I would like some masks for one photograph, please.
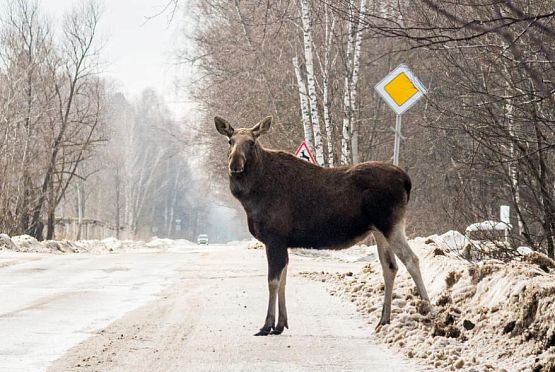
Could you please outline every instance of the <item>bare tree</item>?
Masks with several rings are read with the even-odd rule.
[[[88,126],[78,116],[81,112],[77,106],[79,97],[86,94],[85,90],[93,75],[96,71],[95,48],[96,31],[100,14],[98,6],[93,1],[75,6],[65,19],[63,30],[65,39],[62,48],[62,56],[50,60],[50,73],[57,103],[56,115],[50,118],[53,141],[50,148],[49,160],[44,172],[42,184],[33,209],[31,222],[28,229],[28,234],[42,240],[42,228],[41,217],[49,192],[51,196],[51,201],[48,213],[48,230],[47,235],[50,239],[53,235],[54,212],[60,197],[55,195],[53,189],[55,173],[59,155],[64,147],[67,134],[73,130],[73,124],[80,130],[84,127],[87,132],[85,143],[74,162],[73,168],[68,173],[68,182],[61,189],[65,190],[73,177],[78,164],[82,159],[83,153],[90,144],[91,137],[99,121],[98,116],[100,109],[95,109],[96,115],[92,120],[92,124]]]

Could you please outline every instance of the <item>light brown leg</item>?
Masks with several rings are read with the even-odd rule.
[[[375,231],[374,236],[376,240],[378,249],[378,255],[382,268],[384,279],[384,303],[382,308],[382,312],[378,327],[382,325],[389,324],[391,313],[392,291],[396,274],[398,270],[398,268],[395,257],[388,244],[387,240],[381,232]]]
[[[280,277],[278,292],[278,309],[279,313],[278,317],[278,321],[275,330],[271,333],[276,334],[280,334],[283,332],[284,328],[288,328],[287,313],[286,306],[285,289],[286,285],[287,269],[287,264],[282,271]]]
[[[405,234],[404,227],[404,223],[400,223],[393,231],[388,240],[390,248],[405,266],[416,284],[417,290],[422,299],[429,302],[429,298],[423,281],[419,266],[419,260],[415,253],[413,252],[408,243]]]

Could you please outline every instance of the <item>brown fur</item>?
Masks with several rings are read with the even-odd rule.
[[[367,236],[371,229],[379,229],[387,238],[394,225],[403,217],[410,190],[410,179],[402,170],[392,165],[376,162],[367,162],[350,167],[332,168],[324,168],[313,165],[284,152],[268,150],[257,144],[254,152],[254,160],[249,160],[242,175],[229,177],[232,194],[239,199],[247,213],[250,231],[256,238],[265,243],[277,240],[285,246],[313,248],[347,247]]]

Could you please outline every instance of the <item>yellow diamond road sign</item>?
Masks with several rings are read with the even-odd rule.
[[[426,89],[412,73],[406,65],[401,64],[376,85],[375,88],[378,93],[398,115],[400,115],[410,108],[415,103],[426,93]]]

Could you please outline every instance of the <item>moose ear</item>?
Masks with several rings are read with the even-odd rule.
[[[264,119],[258,123],[251,129],[254,136],[256,138],[268,132],[269,131],[273,120],[272,116],[269,116]]]
[[[216,116],[214,119],[216,128],[219,133],[228,137],[231,137],[234,133],[235,131],[233,127],[224,119],[220,117]]]

